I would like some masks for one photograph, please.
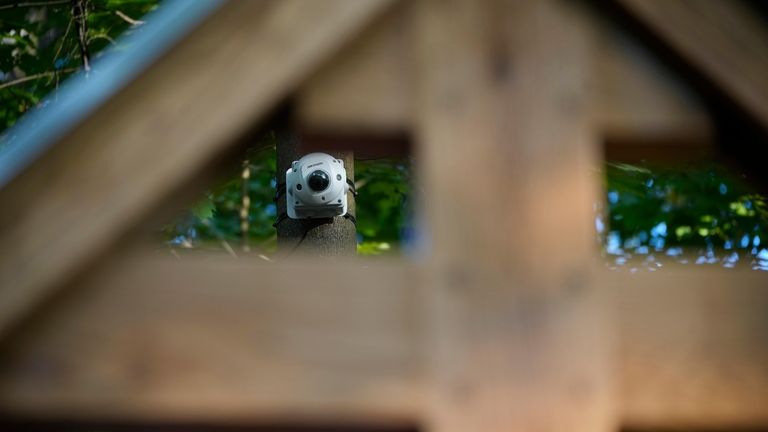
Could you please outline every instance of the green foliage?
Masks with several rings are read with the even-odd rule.
[[[164,235],[171,245],[189,248],[204,245],[214,245],[221,242],[240,244],[243,240],[241,211],[245,210],[248,223],[247,240],[249,246],[261,253],[268,253],[274,251],[276,244],[276,233],[272,225],[277,211],[273,200],[275,189],[275,148],[274,135],[269,134],[262,142],[247,152],[242,166],[232,170],[226,178],[204,193],[203,197],[173,223],[163,228]],[[247,201],[243,201],[244,191],[247,191]]]
[[[362,255],[381,255],[395,252],[407,223],[410,188],[410,170],[408,161],[382,160],[356,161],[355,173],[359,194],[356,201],[358,225],[358,253]],[[243,167],[232,173],[219,184],[205,193],[204,197],[174,223],[164,228],[165,238],[173,246],[186,247],[213,246],[223,241],[237,245],[244,241],[241,227],[243,204]],[[274,251],[276,244],[276,232],[272,225],[276,217],[276,208],[273,200],[276,182],[275,137],[271,135],[247,155],[249,176],[246,181],[249,204],[247,210],[249,247],[257,252],[267,254]]]
[[[374,255],[391,254],[398,249],[392,246],[398,245],[409,220],[408,216],[410,209],[409,197],[411,193],[410,160],[368,160],[366,161],[356,161],[355,172],[355,178],[359,194],[357,201],[358,234],[360,241],[357,252],[362,255]]]
[[[606,165],[607,216],[605,238],[607,247],[615,251],[648,249],[662,250],[677,246],[700,248],[756,248],[761,240],[768,238],[768,199],[754,192],[740,177],[717,165],[684,168],[610,163]],[[412,187],[410,160],[372,160],[356,162],[355,171],[359,194],[357,201],[358,231],[358,253],[362,255],[384,255],[397,253],[410,225]],[[165,232],[178,245],[208,244],[223,240],[241,242],[240,213],[242,198],[242,179],[239,172],[233,172],[229,179],[209,191],[180,223]],[[275,231],[272,227],[276,210],[272,199],[275,183],[275,143],[271,141],[259,146],[266,149],[248,156],[251,175],[248,188],[251,205],[248,210],[249,229],[248,238],[254,242],[258,251],[268,253],[275,249]]]
[[[357,254],[365,256],[374,256],[390,254],[393,250],[392,246],[390,242],[378,241],[368,240],[370,241],[363,241],[357,245]]]
[[[15,123],[26,111],[49,101],[63,79],[79,70],[82,66],[78,34],[69,1],[65,3],[52,2],[42,6],[16,6],[0,10],[0,134]],[[160,0],[91,0],[86,3],[87,32],[86,41],[92,61],[98,58],[104,49],[115,44],[118,36],[133,31],[137,26],[126,21],[120,14],[131,19],[138,19],[156,7]]]
[[[768,239],[768,201],[765,196],[755,193],[742,178],[719,165],[679,167],[643,166],[608,163],[606,170],[606,184],[608,203],[608,228],[611,233],[623,240],[625,248],[628,240],[634,245],[665,246],[723,247],[727,249],[739,247],[748,248],[759,246],[761,239]]]

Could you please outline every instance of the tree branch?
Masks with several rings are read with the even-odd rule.
[[[5,88],[14,86],[30,81],[46,77],[52,76],[59,73],[66,73],[73,72],[78,70],[78,68],[70,68],[57,71],[49,71],[41,73],[31,75],[14,80],[4,83],[0,84],[0,90]]]
[[[107,40],[110,44],[115,45],[116,45],[116,41],[112,38],[105,34],[100,34],[98,35],[91,36],[88,40],[89,45],[92,40],[102,39]]]
[[[70,19],[64,34],[61,39],[61,41],[57,50],[53,57],[54,63],[58,59],[67,37],[72,26],[74,20]]]
[[[244,252],[250,252],[249,237],[248,238],[249,231],[249,213],[250,209],[249,182],[251,173],[250,162],[247,158],[243,162],[243,169],[241,175],[242,180],[241,183],[241,207],[240,209],[241,245]]]
[[[50,1],[36,1],[18,2],[10,4],[2,5],[0,6],[0,10],[22,7],[46,6],[61,5],[69,3],[69,0],[54,0]]]
[[[72,0],[72,16],[77,25],[79,46],[84,70],[85,70],[86,74],[90,71],[90,59],[88,50],[87,27],[87,0]]]
[[[138,26],[144,24],[144,21],[140,20],[136,20],[128,16],[119,10],[117,10],[113,13],[128,23],[134,26]]]

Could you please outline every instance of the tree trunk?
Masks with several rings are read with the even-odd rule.
[[[284,218],[277,224],[278,254],[284,256],[302,254],[308,254],[325,257],[348,256],[356,254],[356,226],[352,221],[341,216],[335,218],[302,220]],[[281,185],[285,183],[285,172],[291,165],[293,161],[297,160],[302,156],[299,152],[299,137],[289,121],[281,121],[276,134],[277,158],[277,183]],[[343,160],[347,175],[350,180],[354,181],[354,160],[353,153],[348,151],[343,152],[336,151],[328,153],[338,159]],[[282,193],[277,204],[277,215],[286,214],[286,194]],[[348,197],[348,211],[351,215],[355,215],[355,201],[350,191]]]

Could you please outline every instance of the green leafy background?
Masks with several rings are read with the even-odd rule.
[[[0,87],[0,134],[15,123],[25,112],[54,98],[60,81],[81,69],[82,63],[77,32],[72,16],[71,3],[51,1],[48,6],[33,6],[7,7],[0,10]],[[158,6],[158,0],[91,0],[87,3],[87,42],[92,61],[97,60],[106,47],[119,48],[118,36],[137,30],[141,25],[133,25],[121,17],[118,12],[134,20],[138,19]],[[4,7],[0,1],[0,8]]]
[[[274,134],[268,134],[264,141],[249,151],[245,159],[247,163],[230,173],[228,177],[205,193],[199,202],[181,214],[175,222],[164,227],[163,232],[165,240],[171,247],[214,249],[228,247],[235,250],[246,243],[250,251],[268,255],[276,249],[276,230],[272,227],[277,211],[273,201],[276,181],[276,164]],[[358,253],[362,255],[388,255],[398,252],[404,235],[410,228],[410,161],[383,159],[379,160],[360,160],[355,163],[356,184],[359,194],[356,199],[358,238]],[[241,226],[244,183],[248,192],[247,216],[248,220],[248,236],[244,243]],[[249,176],[245,179],[242,172],[247,168]]]

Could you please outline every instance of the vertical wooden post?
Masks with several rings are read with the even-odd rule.
[[[428,199],[427,214],[433,242],[429,296],[432,390],[429,426],[435,431],[614,431],[610,392],[610,365],[599,294],[590,282],[590,257],[596,253],[592,211],[598,184],[592,176],[597,164],[595,140],[591,133],[587,94],[591,47],[591,37],[571,4],[556,0],[529,1],[493,0],[475,2],[422,0],[418,14],[419,50],[419,109],[417,144],[424,170],[422,179]]]
[[[350,220],[341,216],[330,219],[296,220],[283,217],[277,225],[278,247],[281,254],[308,253],[325,257],[352,255],[356,254],[356,225]],[[301,157],[299,142],[300,138],[287,114],[283,119],[279,120],[276,132],[277,160],[277,183],[282,185],[285,181],[285,173],[292,163]],[[333,151],[328,153],[343,161],[348,178],[354,181],[354,154],[350,151]],[[277,208],[278,215],[286,214],[286,194],[282,194],[278,199]],[[351,193],[348,193],[348,212],[355,216],[355,200]]]

